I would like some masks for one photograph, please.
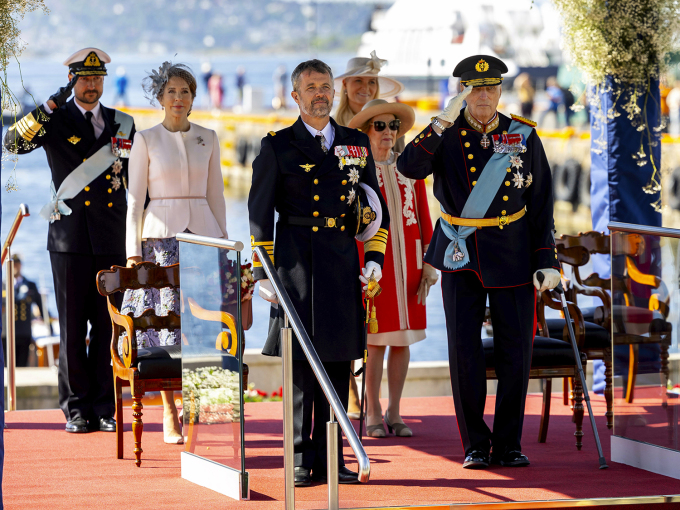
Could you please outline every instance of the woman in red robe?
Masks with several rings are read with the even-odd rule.
[[[386,433],[382,423],[383,419],[390,433],[409,438],[413,432],[402,420],[399,407],[410,358],[409,345],[425,339],[426,317],[425,299],[431,287],[437,280],[436,269],[422,262],[433,232],[424,180],[415,181],[402,176],[395,167],[399,154],[393,151],[396,140],[413,126],[415,118],[414,110],[407,105],[377,99],[367,103],[351,121],[348,127],[360,129],[369,136],[380,189],[388,205],[390,216],[390,231],[380,285],[384,290],[376,302],[376,311],[379,333],[368,335],[368,355],[366,367],[367,433],[370,437],[385,437]],[[389,345],[387,368],[389,400],[387,409],[383,417],[379,397],[384,355]]]

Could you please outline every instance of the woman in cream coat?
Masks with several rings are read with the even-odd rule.
[[[188,118],[196,93],[196,79],[184,65],[167,62],[145,79],[143,86],[152,103],[157,100],[165,111],[165,118],[160,125],[136,133],[129,161],[129,177],[126,237],[127,265],[131,266],[142,261],[150,261],[166,266],[179,262],[177,233],[188,232],[211,237],[227,238],[226,209],[223,194],[224,188],[220,167],[219,143],[215,132],[189,122]],[[147,289],[126,292],[121,313],[139,315],[146,309],[154,307],[158,315],[167,315],[170,309],[179,314],[179,291],[168,288],[159,290]],[[182,438],[172,392],[165,390],[162,394],[164,406],[163,430],[165,443],[182,444]],[[138,347],[179,344],[180,331],[137,331]],[[150,199],[148,206],[144,208],[147,192]]]

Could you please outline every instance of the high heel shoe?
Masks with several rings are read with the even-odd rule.
[[[366,435],[370,437],[378,438],[382,438],[386,437],[385,429],[384,428],[382,422],[375,425],[366,425]]]
[[[399,437],[412,437],[412,430],[408,426],[403,423],[393,423],[395,424],[390,423],[387,417],[387,412],[383,417],[386,426],[389,432],[394,434]]]
[[[176,430],[177,421],[173,415],[173,414],[163,414],[163,425],[164,443],[171,444],[180,445],[184,443],[184,439],[182,435]]]

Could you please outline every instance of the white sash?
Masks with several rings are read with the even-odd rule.
[[[112,153],[111,143],[109,142],[101,148],[92,156],[78,166],[63,180],[57,192],[52,181],[51,186],[52,199],[40,209],[40,216],[52,223],[63,215],[70,215],[73,211],[63,202],[75,197],[79,193],[90,183],[110,167],[118,157]],[[120,124],[118,138],[128,139],[133,123],[133,118],[129,115],[115,109],[115,123]]]

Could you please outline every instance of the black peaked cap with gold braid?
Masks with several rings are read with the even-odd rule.
[[[494,86],[502,83],[503,79],[502,74],[507,73],[509,68],[498,58],[488,55],[475,55],[466,58],[457,64],[453,72],[453,77],[459,77],[464,87],[471,86],[475,87]]]
[[[111,62],[111,59],[107,53],[97,48],[85,48],[74,53],[65,60],[63,64],[68,66],[71,73],[78,76],[107,76],[107,71],[105,64]]]

